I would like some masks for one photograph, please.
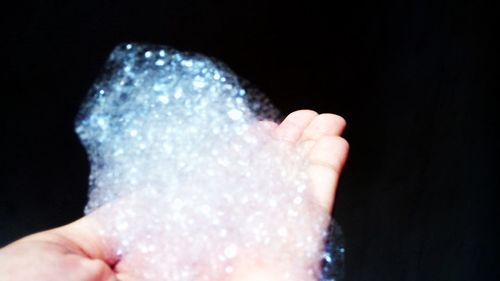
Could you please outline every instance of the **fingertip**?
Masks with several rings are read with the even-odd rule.
[[[346,126],[346,122],[344,118],[338,115],[330,113],[324,113],[315,117],[310,123],[304,131],[301,138],[302,141],[309,140],[316,140],[324,136],[337,136],[341,135],[343,131]]]
[[[274,135],[276,139],[288,142],[293,143],[299,140],[302,135],[304,130],[317,115],[319,114],[312,110],[304,109],[302,110],[298,110],[291,113],[286,117],[276,129]]]

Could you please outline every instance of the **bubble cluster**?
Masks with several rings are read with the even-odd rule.
[[[262,120],[275,118],[279,113],[263,97],[244,89],[236,75],[223,65],[201,55],[182,53],[166,47],[150,45],[127,44],[116,47],[107,62],[102,76],[91,89],[88,100],[83,105],[76,124],[76,130],[88,152],[91,164],[89,201],[85,212],[98,218],[102,225],[100,232],[105,240],[112,244],[121,264],[142,280],[228,280],[260,268],[270,269],[277,280],[317,280],[321,278],[321,263],[326,264],[327,269],[334,265],[331,252],[324,252],[324,248],[330,217],[314,200],[308,184],[306,148],[286,145],[273,139],[271,131]]]

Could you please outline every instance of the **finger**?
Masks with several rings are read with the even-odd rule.
[[[307,127],[304,131],[301,137],[300,141],[316,140],[323,136],[337,136],[341,134],[344,129],[346,125],[346,121],[341,116],[333,114],[328,113],[324,114],[321,114],[315,117]]]
[[[338,136],[325,136],[318,139],[312,148],[309,155],[310,167],[310,178],[314,196],[318,203],[329,212],[332,210],[336,189],[340,174],[345,163],[347,157],[349,146],[346,140]]]
[[[91,259],[101,260],[110,266],[113,266],[119,260],[113,248],[112,243],[108,243],[99,235],[99,231],[97,231],[103,227],[91,216],[86,216],[70,224],[52,230],[54,234],[59,234],[80,250],[83,254]]]
[[[310,123],[318,114],[314,111],[310,110],[299,110],[289,114],[284,120],[276,129],[274,135],[276,139],[289,142],[294,143],[299,140],[304,130]]]

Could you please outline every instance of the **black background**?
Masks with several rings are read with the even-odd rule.
[[[499,280],[498,240],[500,233],[495,213],[498,209],[498,96],[498,49],[495,43],[498,7],[484,2],[446,1],[341,1],[327,4],[311,1],[298,4],[263,1],[179,1],[34,1],[1,8],[2,48],[1,53],[2,173],[0,201],[0,246],[29,233],[65,224],[81,216],[86,199],[88,166],[85,153],[73,131],[73,121],[82,100],[112,48],[118,43],[132,41],[166,44],[181,50],[200,52],[218,58],[266,93],[284,113],[303,108],[339,113],[348,120],[345,136],[351,144],[351,155],[341,182],[334,215],[344,228],[347,251],[347,280]]]

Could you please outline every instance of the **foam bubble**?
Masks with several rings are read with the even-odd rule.
[[[90,192],[86,213],[96,216],[104,227],[100,230],[105,240],[113,244],[117,255],[121,257],[120,263],[141,280],[228,280],[257,264],[272,269],[279,280],[316,280],[320,278],[322,261],[331,269],[333,255],[323,252],[330,216],[316,204],[308,188],[307,161],[303,148],[284,145],[273,139],[269,129],[258,122],[264,119],[272,119],[280,114],[263,96],[244,89],[236,76],[223,65],[200,55],[182,53],[166,47],[148,45],[128,44],[119,46],[112,52],[102,76],[91,89],[89,97],[82,107],[76,126],[76,130],[88,152],[91,163]]]

